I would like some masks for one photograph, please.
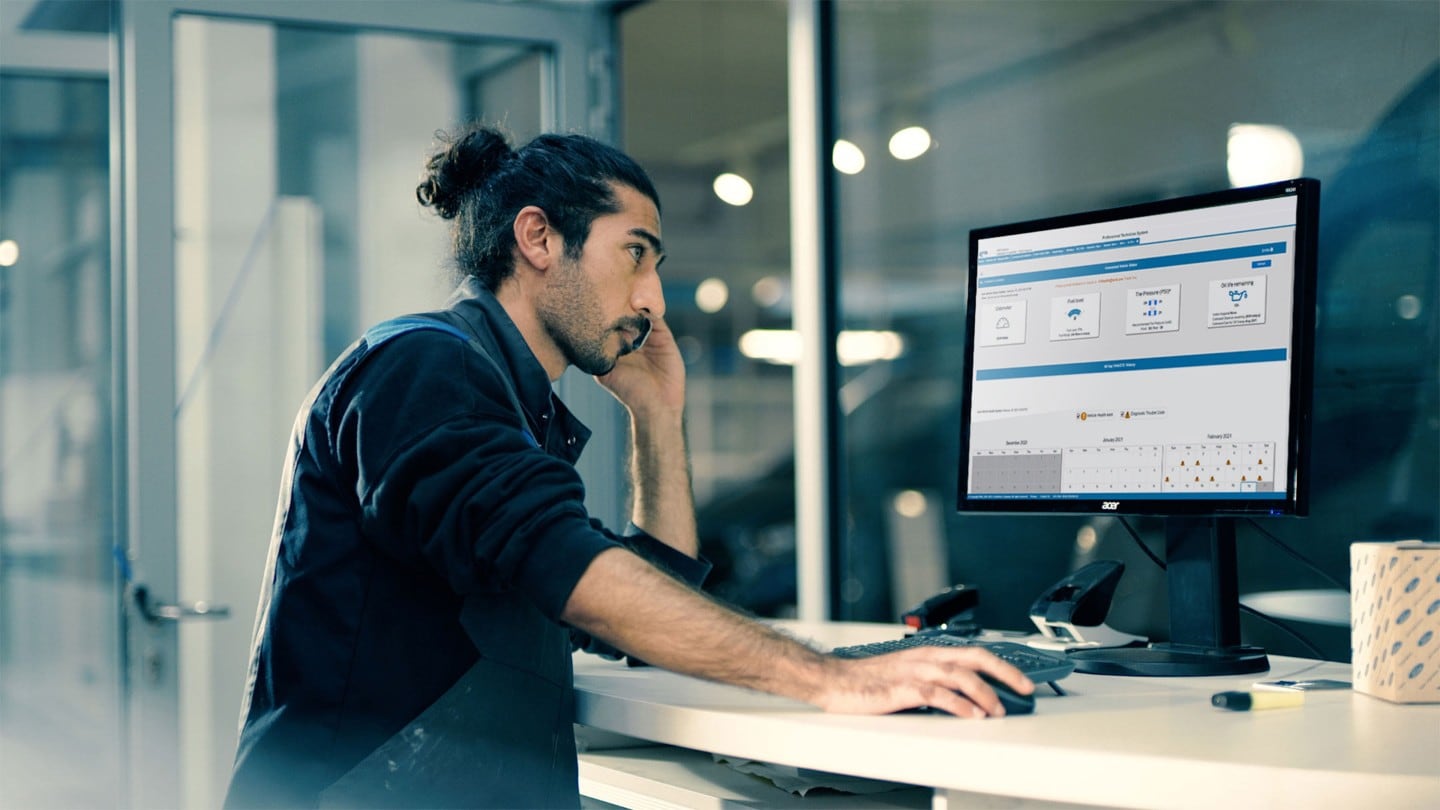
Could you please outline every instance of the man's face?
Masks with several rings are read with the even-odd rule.
[[[649,329],[648,318],[664,315],[664,301],[657,269],[664,257],[658,212],[651,199],[627,186],[613,185],[620,211],[595,218],[578,261],[562,255],[537,307],[543,327],[570,364],[590,375],[606,375],[622,355],[632,352]]]

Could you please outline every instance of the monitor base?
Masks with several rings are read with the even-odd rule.
[[[1142,647],[1129,647],[1075,650],[1068,653],[1069,659],[1074,662],[1078,673],[1154,677],[1185,677],[1231,675],[1263,672],[1269,669],[1268,659],[1263,648],[1245,645],[1225,648],[1211,648],[1157,643]]]

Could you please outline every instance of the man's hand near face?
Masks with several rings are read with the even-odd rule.
[[[683,412],[685,400],[685,366],[673,334],[662,317],[650,316],[651,329],[642,347],[620,357],[611,373],[594,378],[624,405],[634,418],[645,420],[669,417]]]
[[[595,379],[624,405],[630,414],[633,503],[631,521],[654,537],[695,558],[699,552],[687,448],[684,432],[685,366],[673,333],[662,317],[651,316],[651,330],[641,349],[620,357],[612,371]]]

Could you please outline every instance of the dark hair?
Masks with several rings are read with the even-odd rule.
[[[452,222],[452,242],[459,273],[474,277],[492,292],[514,271],[514,219],[521,209],[531,204],[541,208],[565,241],[567,257],[579,258],[594,218],[621,209],[611,184],[629,186],[659,204],[658,195],[645,171],[631,158],[615,148],[587,136],[575,134],[542,134],[515,151],[502,133],[491,127],[473,122],[451,133],[437,133],[440,144],[427,160],[416,194],[418,201]]]

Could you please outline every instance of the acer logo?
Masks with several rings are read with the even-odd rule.
[[[1119,505],[1119,501],[1102,501],[1101,505],[1101,509],[1105,511],[1114,511],[1118,509]]]

